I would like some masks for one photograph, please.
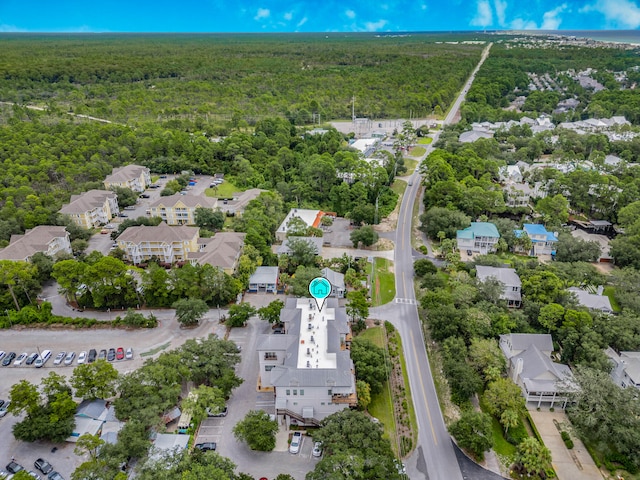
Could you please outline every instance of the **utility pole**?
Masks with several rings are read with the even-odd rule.
[[[352,120],[355,124],[355,96],[352,96]]]

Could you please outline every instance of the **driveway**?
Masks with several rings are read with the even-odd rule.
[[[550,412],[548,409],[542,410],[529,409],[529,413],[546,447],[551,451],[552,463],[559,480],[602,480],[602,476],[584,445],[575,435],[571,434],[570,423],[565,413],[561,411]],[[559,429],[556,424],[560,426],[570,434],[575,446],[571,451],[567,449],[561,437]]]

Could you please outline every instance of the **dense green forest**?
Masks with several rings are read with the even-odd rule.
[[[577,120],[582,118],[624,115],[634,124],[640,123],[640,94],[635,90],[621,90],[622,85],[616,82],[610,72],[627,72],[627,85],[632,86],[640,77],[633,67],[640,65],[636,50],[570,47],[556,48],[527,48],[504,44],[497,44],[491,49],[491,54],[480,69],[469,92],[461,112],[463,119],[469,122],[486,120],[493,121],[516,119],[526,114],[551,113],[560,99],[577,97],[581,104],[572,114],[560,116],[556,120]],[[565,72],[571,70],[578,72],[589,68],[598,70],[593,76],[608,88],[596,93],[582,87]],[[528,91],[530,80],[527,73],[540,75],[547,74],[558,82],[558,91]],[[521,113],[505,109],[517,95],[524,95],[528,98]]]
[[[379,118],[429,115],[437,105],[444,111],[479,59],[482,45],[435,43],[433,36],[419,34],[403,37],[356,34],[345,36],[310,34],[262,35],[4,35],[0,36],[3,46],[0,52],[0,101],[41,105],[56,111],[71,111],[126,123],[160,119],[197,120],[253,120],[275,115],[286,116],[297,123],[310,123],[318,113],[322,119],[351,118],[351,97],[356,96],[356,115]]]

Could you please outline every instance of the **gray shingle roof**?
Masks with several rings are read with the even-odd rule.
[[[140,175],[148,168],[134,164],[112,169],[112,173],[105,178],[105,182],[112,183],[121,183],[126,182],[132,179],[140,177]]]
[[[272,266],[261,266],[256,269],[253,275],[249,278],[249,284],[276,284],[277,282],[279,270],[278,267]]]
[[[103,206],[107,198],[117,198],[117,196],[114,192],[106,190],[101,190],[93,189],[79,195],[73,195],[71,198],[69,203],[60,209],[60,213],[67,214],[77,214],[86,212]]]
[[[229,232],[219,232],[207,241],[206,245],[202,251],[189,254],[189,259],[196,259],[199,264],[207,264],[224,269],[233,268],[237,258],[244,244],[245,233]]]
[[[47,252],[50,242],[56,238],[63,238],[68,235],[64,226],[41,225],[26,231],[24,235],[12,235],[9,245],[0,251],[0,260],[23,260],[38,252]]]
[[[178,203],[182,203],[186,207],[195,208],[199,207],[208,208],[215,208],[217,204],[217,199],[204,196],[190,195],[189,194],[183,195],[178,193],[173,195],[161,197],[150,205],[150,208],[164,207],[167,208],[175,208]]]
[[[501,268],[486,266],[477,266],[476,269],[478,279],[483,282],[490,277],[494,277],[506,286],[521,286],[521,281],[515,270],[511,268]]]
[[[165,222],[161,222],[158,226],[148,226],[142,225],[129,227],[118,237],[118,241],[130,242],[136,244],[143,242],[161,242],[170,243],[188,241],[192,240],[199,232],[199,227],[179,226],[168,226]]]

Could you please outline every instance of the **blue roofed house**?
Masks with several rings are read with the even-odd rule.
[[[487,222],[472,222],[470,226],[465,229],[457,231],[456,240],[457,238],[457,246],[460,251],[470,251],[475,253],[484,254],[495,252],[497,243],[500,238],[500,235],[494,223]]]
[[[532,246],[530,252],[524,252],[520,246],[520,248],[516,247],[516,251],[520,250],[520,253],[527,253],[531,256],[550,255],[555,255],[556,251],[556,244],[558,241],[557,233],[547,231],[544,225],[538,224],[524,224],[522,230],[515,230],[514,233],[519,238],[525,235],[531,240]]]

